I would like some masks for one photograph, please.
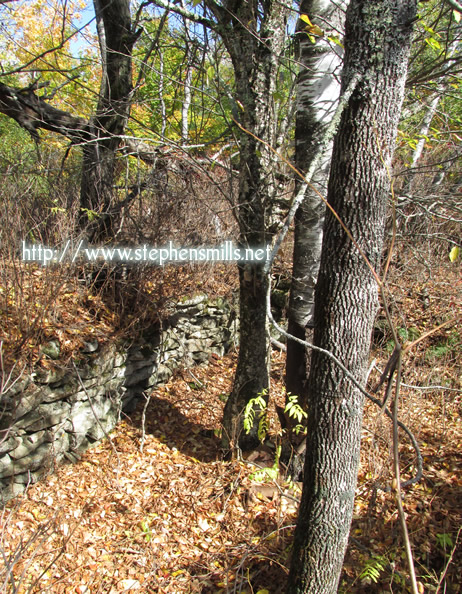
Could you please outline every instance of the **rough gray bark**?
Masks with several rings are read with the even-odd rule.
[[[355,72],[360,72],[362,77],[344,112],[334,144],[328,192],[329,203],[343,221],[355,240],[355,245],[330,211],[326,216],[324,238],[315,304],[314,344],[333,353],[360,382],[364,382],[373,323],[378,306],[377,283],[358,248],[365,254],[374,268],[379,267],[389,185],[388,169],[390,165],[404,90],[413,20],[416,13],[416,0],[352,0],[347,13],[344,69],[341,82],[344,89]],[[305,592],[324,594],[336,592],[349,535],[359,460],[363,397],[331,359],[316,351],[312,356],[308,390],[308,428],[303,491],[295,537],[291,568],[287,590],[289,594]]]
[[[273,204],[278,192],[278,186],[275,176],[277,169],[277,158],[263,142],[274,147],[277,141],[277,115],[274,109],[273,95],[276,91],[280,57],[284,48],[286,23],[289,7],[283,2],[272,0],[265,2],[251,0],[247,2],[224,2],[222,6],[212,2],[206,2],[217,20],[217,28],[230,55],[234,68],[236,101],[240,106],[239,115],[242,128],[238,131],[240,156],[238,201],[237,210],[240,232],[240,244],[245,247],[263,246],[271,240],[270,224]],[[233,389],[225,408],[223,422],[223,445],[225,449],[230,449],[239,444],[242,449],[250,449],[258,445],[259,441],[257,436],[258,414],[254,415],[257,420],[248,436],[242,429],[243,410],[248,401],[268,388],[270,344],[268,322],[266,316],[266,296],[269,289],[269,272],[263,272],[261,263],[241,262],[239,266],[240,290],[240,345],[238,362]]]
[[[30,134],[37,143],[40,139],[38,130],[43,129],[64,135],[75,143],[85,142],[91,139],[87,123],[83,118],[75,117],[64,111],[54,107],[37,94],[39,87],[44,86],[37,82],[25,88],[17,88],[0,83],[0,112],[13,119]]]
[[[302,0],[300,7],[300,15],[307,15],[312,23],[324,32],[323,36],[310,35],[307,23],[300,19],[297,26],[298,59],[301,65],[297,83],[296,141],[295,165],[299,171],[306,173],[318,150],[325,132],[333,116],[340,92],[340,73],[343,51],[329,36],[343,38],[344,18],[347,2],[342,0],[338,4],[325,0]],[[325,206],[320,196],[313,189],[308,188],[304,199],[295,216],[293,262],[293,269],[288,312],[288,332],[298,338],[305,339],[305,328],[312,326],[314,306],[314,294],[321,253]],[[305,348],[294,340],[287,343],[286,384],[287,391],[300,397],[300,404],[305,407],[305,387],[307,371],[307,353]],[[313,184],[322,195],[326,195],[332,145],[324,153],[323,161],[312,180]]]
[[[132,60],[131,55],[134,43],[139,35],[132,30],[129,0],[94,0],[99,29],[103,29],[105,33],[100,35],[100,48],[106,54],[102,56],[103,72],[98,103],[95,115],[89,125],[93,138],[92,142],[85,144],[83,150],[83,170],[80,197],[82,213],[79,221],[84,229],[88,224],[88,211],[98,212],[100,217],[89,231],[89,240],[99,239],[102,235],[111,236],[113,232],[111,215],[117,159],[117,150],[129,116],[132,96]]]

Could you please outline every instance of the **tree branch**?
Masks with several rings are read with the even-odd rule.
[[[88,141],[91,137],[87,122],[82,118],[73,116],[47,103],[43,98],[36,95],[34,91],[34,86],[23,89],[19,89],[0,83],[0,112],[15,120],[20,126],[27,130],[37,143],[40,139],[37,129],[45,129],[65,136],[76,143]]]
[[[216,29],[218,25],[214,21],[196,14],[195,13],[173,3],[168,0],[150,0],[146,2],[145,1],[144,6],[152,5],[153,4],[160,7],[175,13],[189,20],[206,26],[212,29]]]
[[[455,10],[462,13],[462,3],[457,1],[458,0],[445,0],[448,5]]]

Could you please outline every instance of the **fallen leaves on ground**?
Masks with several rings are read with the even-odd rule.
[[[152,393],[146,413],[144,442],[141,419],[144,401],[130,418],[125,418],[111,434],[112,443],[105,441],[87,452],[77,464],[60,467],[42,483],[30,486],[24,496],[8,504],[1,517],[0,545],[7,561],[0,577],[14,592],[95,593],[145,592],[222,594],[232,592],[277,594],[284,591],[296,518],[296,503],[290,494],[280,494],[287,485],[260,484],[251,479],[256,468],[245,461],[222,462],[215,430],[219,429],[224,399],[231,389],[236,359],[234,353],[221,359],[211,356],[209,366],[183,370],[165,386]],[[462,563],[461,393],[460,332],[457,327],[434,334],[411,351],[405,362],[400,415],[419,441],[424,463],[424,479],[404,490],[404,506],[416,563],[417,574],[426,591],[460,592],[460,570]],[[341,593],[408,592],[406,562],[394,495],[380,488],[391,485],[391,424],[374,405],[366,403],[362,455],[350,542],[340,586]],[[421,287],[402,282],[393,289],[401,324],[411,340],[460,312],[460,278],[447,276],[444,286],[426,282],[429,298],[433,301],[431,313],[421,298]],[[285,357],[274,353],[272,372],[272,395],[277,394],[281,404]],[[401,461],[404,480],[415,473],[415,457],[411,445],[402,436]],[[385,368],[390,345],[385,344],[375,354],[379,370]],[[410,386],[442,385],[448,389],[418,390]],[[276,430],[275,414],[271,413],[272,429]]]
[[[9,504],[3,515],[2,545],[9,560],[19,551],[18,560],[10,564],[20,593],[32,586],[31,592],[121,592],[138,589],[143,592],[210,592],[247,591],[250,583],[274,592],[274,583],[284,583],[286,571],[280,560],[288,555],[296,507],[277,492],[268,497],[259,492],[250,476],[256,467],[242,461],[223,462],[212,429],[219,426],[223,405],[218,395],[229,390],[235,356],[219,360],[214,358],[209,367],[187,371],[153,394],[146,414],[146,435],[140,452],[142,402],[132,418],[123,420],[111,434],[112,445],[107,440],[87,452],[77,464],[62,467],[40,484],[29,487],[25,496]],[[209,384],[207,390],[193,390],[187,381],[193,378],[197,386]]]

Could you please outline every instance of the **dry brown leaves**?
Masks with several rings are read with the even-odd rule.
[[[153,394],[148,411],[144,447],[140,453],[140,409],[129,419],[124,420],[110,436],[118,454],[116,458],[109,443],[102,443],[86,453],[78,464],[61,467],[41,484],[30,486],[25,496],[7,507],[2,518],[1,544],[9,561],[18,591],[47,592],[117,592],[131,591],[176,593],[249,591],[251,583],[258,589],[274,591],[275,583],[283,584],[286,570],[281,561],[287,557],[295,511],[294,505],[276,491],[264,496],[249,475],[256,469],[244,462],[223,463],[220,459],[217,440],[210,430],[218,425],[223,405],[218,395],[229,391],[234,362],[231,358],[213,359],[209,367],[186,370],[168,385]]]
[[[75,355],[86,341],[98,340],[101,344],[123,334],[133,336],[143,328],[159,319],[168,303],[199,293],[210,293],[216,296],[229,296],[235,286],[237,275],[235,267],[228,264],[206,264],[201,267],[193,263],[185,266],[149,267],[142,269],[129,269],[127,280],[117,281],[105,267],[91,276],[92,268],[69,265],[51,265],[45,267],[35,263],[26,263],[7,259],[1,261],[0,296],[0,339],[2,343],[3,363],[7,373],[15,363],[20,367],[27,363],[46,367],[54,364],[41,356],[41,346],[52,339],[59,342],[61,363]]]
[[[9,504],[3,513],[0,540],[11,575],[3,568],[2,583],[14,581],[17,592],[116,593],[130,591],[172,593],[284,592],[296,513],[292,501],[273,489],[258,488],[250,476],[254,470],[247,462],[222,462],[213,430],[219,427],[224,397],[230,391],[236,357],[230,356],[220,360],[212,357],[209,366],[182,371],[175,379],[152,394],[146,418],[146,439],[141,453],[140,409],[116,428],[111,437],[117,456],[109,443],[102,443],[86,453],[77,465],[61,467],[41,484],[30,486],[24,497]],[[421,391],[403,386],[400,416],[419,440],[424,461],[424,479],[404,491],[404,504],[419,578],[428,592],[435,592],[440,581],[441,592],[460,592],[461,540],[456,538],[462,524],[461,433],[461,396],[460,325],[440,331],[416,346],[405,360],[404,383],[408,385],[443,385],[452,390]],[[366,404],[362,456],[350,544],[340,587],[340,592],[406,592],[406,568],[396,507],[392,494],[377,487],[391,484],[391,424],[372,404]],[[417,336],[461,312],[460,277],[450,269],[442,271],[443,283],[427,279],[413,286],[409,279],[399,279],[392,288],[397,326]],[[401,446],[401,464],[405,480],[416,470],[413,450],[403,435]],[[278,354],[273,365],[273,391],[281,396],[284,359]],[[375,581],[364,577],[364,571],[376,558],[384,565]],[[375,353],[379,369],[386,365],[388,344]],[[424,295],[429,294],[431,309],[425,304]]]

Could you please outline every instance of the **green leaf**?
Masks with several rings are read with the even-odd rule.
[[[450,534],[444,533],[439,533],[436,535],[437,541],[438,543],[441,548],[452,548],[454,545]]]
[[[459,11],[455,10],[453,12],[454,21],[455,19],[456,23],[459,23],[461,20],[462,15]]]
[[[55,206],[54,207],[50,207],[50,209],[51,213],[55,215],[59,213],[65,213],[66,211],[66,209],[61,207]]]
[[[324,37],[324,32],[319,26],[312,23],[309,18],[306,14],[301,14],[300,19],[308,25],[304,30],[306,31],[311,42],[313,43],[317,42],[315,36]]]
[[[338,36],[334,35],[328,36],[328,38],[329,41],[334,43],[341,47],[342,49],[344,48],[343,44]]]
[[[99,213],[93,210],[82,207],[81,208],[80,210],[86,214],[89,222],[91,222],[95,219],[100,217]]]
[[[431,37],[430,38],[426,38],[425,41],[429,46],[438,51],[439,51],[442,49],[441,45],[435,38]]]
[[[449,258],[451,262],[455,262],[458,258],[460,253],[460,249],[458,246],[454,246],[451,250],[449,254]]]
[[[273,93],[272,96],[274,100],[274,101],[278,102],[282,102],[284,98],[284,97],[283,93],[277,91]]]
[[[274,468],[263,468],[249,475],[250,478],[256,482],[265,482],[269,479],[273,480],[277,480],[279,473],[279,469],[272,467]]]

